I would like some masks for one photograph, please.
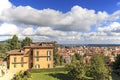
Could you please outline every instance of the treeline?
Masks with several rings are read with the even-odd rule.
[[[8,51],[16,49],[20,49],[24,46],[28,46],[32,43],[32,39],[28,38],[30,37],[26,37],[22,40],[20,42],[17,35],[12,35],[14,36],[10,39],[9,39],[6,41],[2,43],[0,43],[0,54],[1,52],[0,57],[4,55],[2,54],[4,54]]]
[[[106,62],[107,59],[106,58],[103,54],[96,54],[92,56],[90,60],[89,64],[85,64],[82,59],[81,57],[81,59],[76,61],[77,60],[73,60],[72,63],[73,64],[67,65],[68,74],[71,78],[73,80],[112,80],[112,74],[116,74],[116,75],[120,76],[120,55],[119,55],[115,58],[115,62],[111,63],[111,65],[108,65]]]

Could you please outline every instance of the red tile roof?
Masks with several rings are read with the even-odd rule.
[[[22,50],[12,50],[6,53],[9,55],[14,54],[23,54],[25,53],[20,51]]]

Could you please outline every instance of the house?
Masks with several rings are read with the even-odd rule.
[[[8,52],[7,53],[7,60],[8,68],[11,69],[21,69],[19,70],[23,69],[27,70],[25,69],[38,68],[36,69],[41,68],[53,68],[53,56],[54,42],[42,42],[40,43],[33,43],[29,46],[24,46],[23,49],[19,50],[12,50]]]

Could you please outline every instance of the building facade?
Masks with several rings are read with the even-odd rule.
[[[33,43],[29,46],[24,46],[23,49],[19,50],[12,50],[7,53],[7,60],[8,68],[11,69],[21,69],[19,70],[23,69],[24,70],[34,68],[38,69],[41,68],[53,68],[53,54],[54,46],[54,42],[43,42],[39,43]]]

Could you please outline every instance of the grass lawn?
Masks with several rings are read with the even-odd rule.
[[[70,80],[70,79],[67,75],[66,73],[62,72],[58,73],[32,73],[32,75],[33,79],[31,80],[66,80]]]
[[[56,72],[58,73],[32,73],[32,75],[33,79],[31,80],[71,80],[71,78],[67,76],[67,74],[63,72],[58,72],[60,73]],[[117,74],[112,74],[112,80],[120,80],[120,76],[115,75]]]
[[[120,80],[120,76],[117,75],[113,73],[112,76],[113,80]]]

